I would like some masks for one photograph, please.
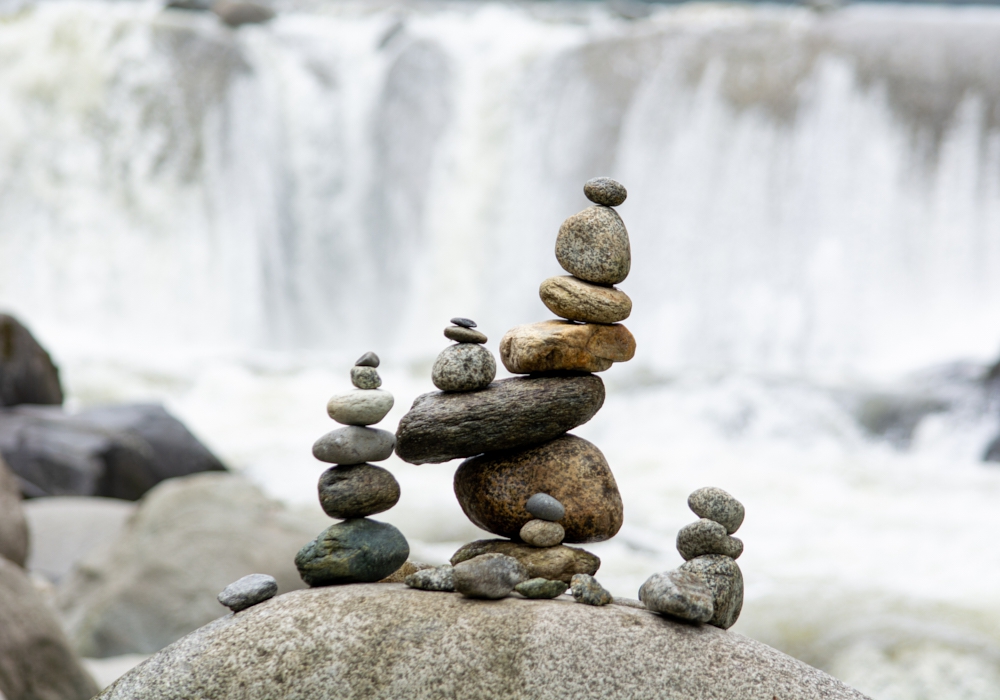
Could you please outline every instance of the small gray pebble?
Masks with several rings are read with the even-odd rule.
[[[530,545],[541,548],[552,547],[560,544],[565,537],[565,530],[559,523],[540,519],[534,519],[525,524],[521,529],[519,533],[521,540]]]
[[[704,623],[711,619],[714,612],[713,595],[703,579],[693,573],[675,570],[652,575],[639,589],[639,598],[648,609],[656,612],[668,614],[693,622]]]
[[[678,532],[676,543],[678,551],[686,561],[707,554],[718,554],[737,559],[743,553],[743,543],[740,539],[729,536],[723,524],[703,518],[684,527]]]
[[[598,606],[607,605],[613,601],[613,596],[605,589],[600,585],[594,577],[587,574],[575,574],[571,579],[570,588],[573,596],[577,602],[589,605]]]
[[[370,366],[355,366],[351,371],[351,381],[356,388],[365,390],[376,389],[382,384],[381,379],[376,369]]]
[[[241,578],[227,586],[218,596],[218,601],[223,605],[229,608],[234,612],[239,612],[273,597],[277,592],[278,586],[274,577],[264,574],[251,574]]]
[[[474,329],[457,326],[446,327],[444,331],[445,338],[461,343],[467,343],[482,344],[486,343],[488,339],[486,335]]]
[[[455,590],[454,585],[453,567],[450,564],[418,571],[406,577],[405,584],[410,587],[422,590],[451,592]]]
[[[470,319],[462,317],[456,317],[449,320],[454,325],[468,328],[477,328],[477,323]]]
[[[472,391],[487,388],[496,376],[496,362],[491,352],[482,345],[470,343],[460,343],[446,348],[439,354],[432,368],[432,381],[437,388],[443,391]]]
[[[738,530],[743,521],[745,513],[744,506],[737,500],[725,491],[715,487],[707,487],[696,490],[688,497],[688,505],[693,512],[700,517],[712,520],[724,526],[728,534],[732,535]]]
[[[584,186],[584,193],[589,200],[597,204],[608,206],[617,206],[623,203],[627,197],[627,192],[625,187],[613,179],[608,177],[599,177],[589,180]]]
[[[515,558],[497,553],[487,553],[459,563],[453,567],[454,586],[456,591],[467,597],[474,598],[499,599],[508,596],[515,586],[527,578],[525,567]]]
[[[518,584],[515,588],[516,592],[527,598],[534,599],[551,599],[563,594],[568,588],[570,584],[557,580],[551,580],[543,578],[533,578]]]
[[[555,498],[545,493],[536,493],[527,500],[525,507],[528,512],[536,518],[544,520],[555,521],[561,520],[565,515],[565,509],[562,503]]]
[[[379,357],[373,352],[367,352],[356,361],[355,366],[361,367],[363,366],[377,368],[380,363]]]
[[[395,444],[395,434],[384,430],[357,426],[349,426],[329,432],[314,443],[312,450],[315,458],[324,462],[336,464],[358,464],[388,459],[392,455]]]

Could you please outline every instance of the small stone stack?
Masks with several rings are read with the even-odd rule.
[[[732,536],[742,524],[745,512],[742,504],[722,489],[707,486],[692,493],[688,500],[689,508],[702,519],[680,529],[677,538],[677,549],[686,562],[677,569],[652,575],[640,588],[639,597],[648,609],[699,623],[706,623],[728,630],[737,620],[742,608],[744,588],[742,574],[735,560],[743,553],[743,542]]]
[[[476,330],[477,324],[472,320],[460,317],[451,318],[452,326],[447,327],[444,332],[445,337],[456,342],[440,353],[432,368],[432,381],[438,389],[448,392],[474,391],[486,388],[496,376],[496,363],[492,354],[484,346],[488,339],[486,335]]]
[[[310,586],[319,586],[378,581],[390,575],[403,565],[409,554],[408,542],[394,526],[367,517],[390,509],[398,502],[401,487],[389,471],[368,462],[385,460],[393,453],[396,436],[387,431],[369,427],[381,421],[393,406],[394,399],[391,393],[380,389],[381,380],[377,371],[380,359],[370,351],[360,358],[350,372],[355,391],[333,396],[326,405],[329,416],[344,426],[321,437],[313,446],[313,454],[319,461],[335,464],[321,475],[318,486],[320,504],[327,515],[344,521],[331,526],[300,550],[294,560],[303,580]]]

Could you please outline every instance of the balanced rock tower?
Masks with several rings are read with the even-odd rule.
[[[350,372],[355,390],[333,396],[326,405],[329,417],[345,426],[327,433],[313,444],[313,455],[322,462],[335,464],[321,475],[318,486],[320,504],[328,516],[343,520],[331,526],[298,552],[295,562],[303,580],[310,586],[319,586],[380,581],[403,566],[409,554],[409,546],[404,536],[392,525],[374,520],[367,517],[391,509],[398,501],[400,494],[399,484],[389,471],[369,463],[387,459],[393,452],[395,441],[394,433],[370,427],[383,419],[395,403],[392,394],[379,388],[382,383],[377,371],[380,359],[371,351],[360,358]]]

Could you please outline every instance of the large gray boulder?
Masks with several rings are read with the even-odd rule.
[[[22,568],[0,557],[0,697],[4,696],[9,700],[87,700],[99,690],[71,650],[57,620]]]
[[[752,639],[713,627],[679,623],[647,611],[613,604],[597,608],[566,599],[474,601],[453,593],[424,592],[397,584],[359,584],[288,593],[217,621],[189,635],[132,670],[98,697],[106,699],[159,700],[190,698],[246,700],[296,697],[314,700],[396,698],[542,699],[773,700],[862,700],[866,697],[826,674]]]
[[[12,406],[22,404],[62,404],[63,392],[60,383],[58,370],[48,353],[35,339],[27,328],[11,315],[0,314],[0,406]]]
[[[86,557],[59,587],[58,600],[74,646],[82,656],[99,657],[155,652],[191,631],[226,613],[216,597],[228,584],[253,572],[274,576],[282,592],[304,587],[294,563],[296,552],[330,522],[320,513],[314,518],[294,514],[241,477],[228,474],[209,473],[165,481],[145,496],[113,547]]]
[[[0,456],[0,556],[20,566],[24,566],[28,557],[29,543],[28,527],[22,507],[19,482]]]

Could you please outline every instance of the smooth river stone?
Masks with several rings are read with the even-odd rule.
[[[350,426],[329,432],[314,443],[312,450],[315,458],[324,462],[338,464],[359,464],[372,461],[386,460],[393,452],[395,441],[393,433],[379,429],[355,426]]]
[[[569,586],[566,582],[541,578],[532,578],[519,584],[515,587],[515,591],[525,597],[531,599],[551,599],[563,594]]]
[[[566,219],[561,226],[557,237],[555,250],[556,258],[565,271],[581,279],[598,284],[612,285],[623,281],[629,273],[631,260],[628,234],[625,226],[618,214],[611,208],[599,205],[590,207]]]
[[[363,367],[364,366],[376,368],[380,365],[380,360],[376,353],[368,351],[355,362],[355,366]]]
[[[486,388],[496,376],[496,362],[491,352],[480,344],[460,343],[446,348],[439,354],[432,368],[432,381],[437,388],[443,391],[454,392],[473,391]]]
[[[344,519],[359,518],[386,511],[391,508],[398,502],[400,495],[400,486],[391,473],[380,467],[363,463],[329,468],[321,475],[318,485],[319,499],[324,512],[332,518]]]
[[[712,520],[724,526],[728,534],[733,534],[738,530],[744,520],[745,510],[741,503],[725,491],[716,487],[704,487],[693,492],[688,499],[688,504],[691,510],[701,518]]]
[[[241,578],[227,586],[218,596],[218,601],[223,605],[229,608],[234,612],[239,612],[271,598],[277,593],[278,585],[274,577],[264,574],[251,574]]]
[[[708,554],[718,554],[737,559],[743,553],[743,543],[740,539],[729,536],[724,526],[714,521],[703,518],[684,527],[677,533],[676,544],[678,551],[685,560],[690,560],[696,557]]]
[[[465,514],[478,527],[506,538],[518,539],[521,528],[532,518],[525,505],[530,496],[539,492],[550,494],[565,506],[565,516],[559,521],[565,530],[565,542],[580,543],[601,541],[613,537],[622,526],[623,504],[613,475],[601,451],[589,442],[573,435],[565,435],[542,445],[516,450],[489,453],[468,459],[459,466],[454,478],[455,494]]]
[[[532,324],[518,326],[508,331],[500,341],[500,354],[503,364],[511,373],[518,374],[564,371],[600,372],[611,367],[614,362],[626,362],[634,357],[636,346],[635,339],[624,325],[579,324],[568,321],[553,320]]]
[[[593,576],[585,574],[578,574],[573,576],[570,585],[570,589],[573,596],[579,603],[596,606],[601,606],[609,604],[613,601],[613,596],[605,589],[599,583]]]
[[[689,560],[681,565],[678,570],[691,573],[701,578],[712,592],[714,609],[712,617],[708,620],[708,624],[725,629],[731,627],[737,620],[742,608],[744,593],[744,585],[741,570],[732,558],[721,555],[706,555]]]
[[[649,610],[675,616],[689,621],[701,623],[708,622],[714,614],[713,593],[702,578],[692,573],[676,570],[653,574],[639,589],[639,598]]]
[[[565,536],[565,532],[563,527],[559,523],[540,519],[536,519],[530,521],[523,526],[520,531],[520,539],[526,543],[536,547],[550,547],[558,545],[562,542]]]
[[[356,366],[351,369],[350,375],[352,383],[356,388],[365,390],[376,389],[381,385],[381,379],[376,368],[369,366]]]
[[[555,521],[561,520],[565,514],[565,508],[559,501],[548,494],[544,493],[536,493],[529,498],[525,505],[526,510],[534,517],[542,520]]]
[[[632,308],[632,302],[628,295],[618,289],[589,283],[571,276],[557,276],[546,279],[540,286],[539,294],[542,301],[553,313],[565,319],[589,323],[610,324],[619,322],[628,318]]]
[[[483,391],[462,393],[432,392],[418,397],[409,411],[400,421],[397,433],[396,453],[405,461],[415,464],[444,462],[459,457],[467,457],[485,452],[515,448],[544,442],[590,420],[603,405],[605,394],[603,382],[596,376],[513,378],[494,382]],[[541,488],[524,495],[524,501]],[[529,519],[525,517],[518,527]]]
[[[474,329],[460,326],[451,326],[445,328],[444,333],[445,337],[456,342],[463,343],[471,343],[482,344],[486,343],[488,339],[486,335]]]
[[[409,547],[404,535],[392,525],[365,518],[359,518],[338,523],[326,529],[314,540],[303,547],[296,556],[295,563],[304,582],[312,587],[353,583],[376,582],[390,575],[406,562],[409,552]]]
[[[344,425],[366,426],[375,424],[381,421],[391,409],[394,404],[394,398],[392,394],[383,390],[355,390],[330,397],[327,406],[328,415],[335,421]]]
[[[453,588],[467,598],[498,599],[508,596],[516,586],[527,578],[525,568],[516,558],[497,553],[487,553],[458,564],[453,567]]]
[[[600,558],[582,549],[562,545],[548,548],[536,548],[529,545],[504,540],[495,539],[491,540],[478,540],[463,546],[450,559],[453,565],[487,553],[496,553],[514,557],[526,568],[528,578],[542,578],[562,581],[568,584],[574,575],[581,573],[593,575],[600,567]]]
[[[584,186],[584,191],[585,195],[588,199],[596,204],[608,206],[617,206],[623,203],[627,197],[627,190],[622,184],[611,178],[607,177],[597,177],[586,182]]]

